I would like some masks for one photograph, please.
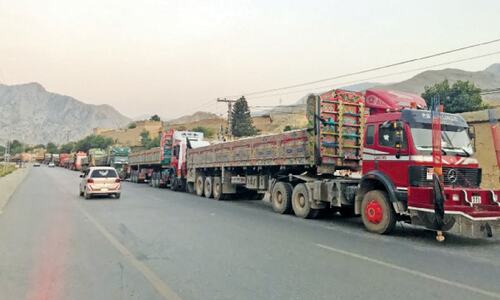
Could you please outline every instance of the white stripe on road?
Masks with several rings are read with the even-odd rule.
[[[89,214],[80,204],[76,204],[78,208],[106,239],[123,255],[126,260],[140,272],[142,273],[144,277],[148,280],[157,291],[164,299],[173,300],[181,300],[181,298],[155,273],[143,263],[136,258],[130,251],[108,231]]]
[[[459,288],[490,297],[500,299],[500,294],[467,285],[461,283],[448,280],[438,277],[421,272],[413,270],[390,263],[379,260],[365,256],[346,251],[328,246],[320,244],[316,244],[318,247],[337,253],[347,256],[366,261],[386,267],[392,269],[407,273],[415,276],[434,281],[451,286]]]

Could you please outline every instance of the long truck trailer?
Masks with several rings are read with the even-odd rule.
[[[154,187],[165,187],[169,186],[174,190],[184,189],[184,185],[186,173],[186,163],[185,159],[187,143],[192,147],[208,145],[208,142],[203,141],[204,136],[202,132],[180,131],[171,130],[162,133],[160,147],[139,151],[129,153],[130,181],[137,183],[148,182]]]
[[[392,232],[397,221],[423,226],[441,233],[455,227],[457,232],[470,237],[492,236],[494,232],[500,230],[500,190],[480,189],[481,171],[475,158],[466,122],[461,116],[445,113],[436,113],[441,122],[437,137],[441,136],[443,175],[441,189],[436,183],[434,173],[433,140],[433,116],[421,97],[408,93],[371,89],[363,93],[333,90],[320,95],[311,95],[307,102],[308,128],[272,135],[248,138],[187,150],[187,189],[207,198],[224,199],[233,197],[241,193],[268,194],[274,211],[281,214],[292,213],[301,218],[315,218],[323,209],[337,209],[344,215],[360,215],[367,231],[382,234]]]

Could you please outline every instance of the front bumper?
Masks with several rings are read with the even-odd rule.
[[[455,225],[451,228],[450,232],[454,233],[471,238],[481,238],[497,236],[500,232],[500,218],[487,220],[472,220],[466,217],[459,215],[454,216],[455,220]]]

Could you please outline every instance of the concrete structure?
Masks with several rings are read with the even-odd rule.
[[[476,157],[482,170],[482,182],[481,186],[485,188],[500,188],[500,171],[495,158],[495,151],[493,141],[492,133],[488,119],[487,109],[482,111],[462,113],[462,115],[469,125],[474,127],[476,138],[475,137]],[[500,108],[495,108],[497,119],[500,115]]]

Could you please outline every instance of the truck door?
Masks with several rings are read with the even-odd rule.
[[[408,132],[402,122],[395,121],[381,123],[375,126],[374,147],[372,147],[373,163],[373,168],[379,170],[390,178],[396,187],[407,187],[408,183],[408,174],[409,154],[407,142],[406,132]],[[400,134],[400,138],[398,138],[397,134]]]

